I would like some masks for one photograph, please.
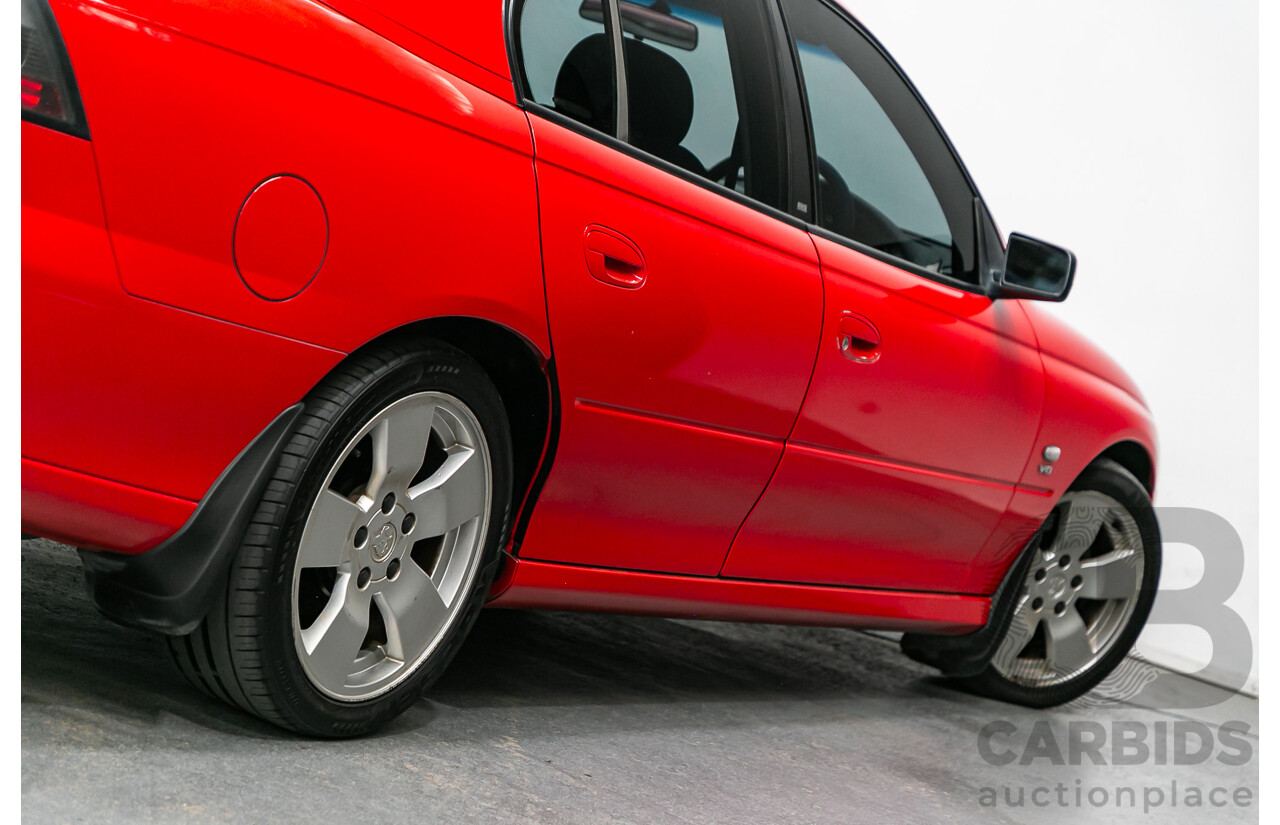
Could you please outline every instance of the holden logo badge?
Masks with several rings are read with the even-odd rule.
[[[388,523],[383,525],[373,537],[371,543],[371,551],[374,561],[379,562],[384,561],[391,553],[396,543],[397,533],[393,525]]]

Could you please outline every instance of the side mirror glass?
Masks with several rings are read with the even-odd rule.
[[[1074,254],[1063,248],[1023,235],[1014,233],[1009,236],[1004,268],[996,279],[995,288],[996,296],[1060,302],[1066,298],[1072,285],[1076,263]]]

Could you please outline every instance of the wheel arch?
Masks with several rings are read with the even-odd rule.
[[[1098,455],[1093,462],[1103,458],[1115,461],[1135,476],[1147,491],[1148,495],[1154,497],[1155,471],[1153,458],[1146,447],[1134,440],[1125,440],[1113,444]]]
[[[459,349],[477,361],[498,389],[511,429],[514,462],[513,501],[517,513],[511,543],[512,550],[518,547],[538,492],[549,468],[558,431],[557,389],[553,361],[525,336],[507,326],[486,319],[467,316],[445,316],[423,319],[392,329],[368,341],[350,354],[347,358],[391,340],[437,340]]]

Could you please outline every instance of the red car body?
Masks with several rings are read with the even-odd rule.
[[[488,358],[509,407],[527,418],[515,432],[520,513],[491,605],[841,625],[955,634],[984,626],[993,593],[1021,547],[1082,469],[1102,454],[1119,460],[1152,490],[1156,444],[1150,413],[1131,380],[1104,354],[1034,305],[934,281],[754,208],[528,110],[515,90],[502,4],[423,4],[385,0],[165,3],[154,0],[52,0],[89,124],[89,139],[22,123],[22,529],[94,551],[142,555],[184,527],[219,476],[261,431],[356,349],[412,325]],[[849,359],[837,344],[850,325],[878,343],[868,363]],[[630,289],[599,261],[633,258],[644,288]],[[1058,445],[1062,458],[1044,475],[1041,451]]]

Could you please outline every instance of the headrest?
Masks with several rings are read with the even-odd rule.
[[[678,146],[687,134],[693,118],[693,90],[688,74],[676,59],[646,43],[628,38],[623,41],[627,69],[631,142],[649,151]],[[557,77],[553,100],[556,110],[592,127],[608,133],[613,133],[613,71],[608,37],[601,33],[588,36],[573,47],[563,62]]]
[[[687,134],[692,121],[694,105],[692,84],[686,71],[675,58],[644,42],[629,39],[624,41],[628,83],[629,111],[629,126],[633,141],[637,146],[670,147],[678,146]]]
[[[557,76],[553,98],[554,109],[591,127],[610,134],[614,132],[614,105],[613,84],[614,72],[609,41],[606,35],[602,33],[589,36],[573,47],[564,60]]]

